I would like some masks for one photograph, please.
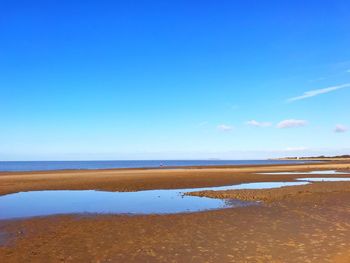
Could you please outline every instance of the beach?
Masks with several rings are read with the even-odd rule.
[[[93,1],[0,1],[0,95],[0,263],[137,263],[224,263],[228,262],[249,263],[350,263],[350,19],[350,1]]]
[[[53,215],[40,217],[0,220],[0,258],[4,262],[199,262],[350,262],[350,182],[317,182],[311,184],[270,189],[214,191],[206,191],[191,193],[193,195],[217,198],[231,198],[250,201],[259,201],[256,205],[190,213],[141,215],[87,214]],[[228,185],[257,182],[293,182],[296,178],[331,177],[343,177],[350,178],[350,174],[335,175],[301,174],[310,171],[335,170],[345,172],[350,172],[350,161],[334,161],[319,163],[272,165],[209,167],[190,167],[153,169],[68,170],[64,171],[19,172],[0,172],[0,194],[4,195],[18,192],[46,190],[80,190],[133,191],[159,189],[193,188]],[[274,172],[296,172],[292,174],[267,174]]]

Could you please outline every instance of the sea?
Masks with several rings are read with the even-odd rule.
[[[127,168],[152,168],[159,167],[168,168],[173,168],[191,166],[214,166],[237,165],[257,165],[280,164],[285,164],[302,163],[305,161],[285,160],[107,160],[103,161],[99,160],[97,161],[0,161],[0,171],[12,172],[27,171],[38,171],[61,170],[78,170],[89,169],[93,170],[104,169]]]

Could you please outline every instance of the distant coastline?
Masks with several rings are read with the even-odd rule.
[[[338,156],[317,156],[299,157],[289,157],[277,158],[271,160],[295,160],[312,161],[345,161],[350,160],[350,155],[342,155]]]

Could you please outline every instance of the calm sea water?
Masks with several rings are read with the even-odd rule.
[[[207,166],[230,165],[252,165],[275,164],[302,163],[299,161],[265,160],[119,160],[117,161],[0,161],[0,171],[35,171],[58,170],[68,170],[91,169],[100,169],[123,168],[135,168],[170,167],[197,166]]]

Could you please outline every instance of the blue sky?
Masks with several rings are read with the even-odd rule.
[[[350,153],[350,73],[350,1],[136,1],[5,1],[0,1],[0,160],[67,160],[90,159],[199,159],[208,158],[241,159],[302,155]]]

